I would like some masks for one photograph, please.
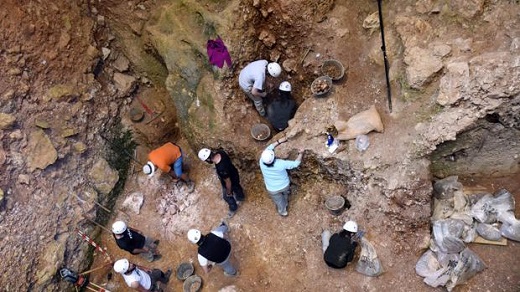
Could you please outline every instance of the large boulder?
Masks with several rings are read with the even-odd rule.
[[[2,130],[6,129],[10,127],[15,123],[16,119],[13,115],[2,113],[0,113],[0,130]]]
[[[26,160],[28,171],[31,172],[37,169],[44,169],[48,166],[52,164],[57,160],[58,154],[51,141],[47,135],[46,135],[42,130],[38,129],[29,134],[28,143],[26,150]]]
[[[413,47],[406,50],[404,62],[408,65],[406,72],[407,81],[410,86],[415,89],[422,89],[426,85],[428,85],[435,75],[437,73],[443,68],[442,60],[439,56],[435,56],[432,51],[424,49],[417,47]]]
[[[93,166],[90,171],[88,175],[89,180],[97,191],[103,194],[108,194],[112,190],[119,179],[119,176],[117,171],[111,168],[106,160],[101,157]]]

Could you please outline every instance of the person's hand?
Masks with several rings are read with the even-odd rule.
[[[298,151],[298,154],[302,154],[302,156],[305,151],[305,149],[304,148],[300,148]]]
[[[287,142],[287,136],[286,138],[285,136],[277,140],[278,144],[280,144],[286,142]]]

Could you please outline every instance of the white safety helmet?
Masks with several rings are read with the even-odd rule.
[[[152,177],[155,172],[156,168],[154,164],[152,162],[148,161],[143,167],[143,172],[147,175]]]
[[[200,160],[205,161],[210,157],[211,151],[211,150],[207,148],[203,148],[198,152],[198,156]]]
[[[281,73],[282,70],[280,65],[278,63],[274,62],[270,63],[267,66],[268,73],[273,77],[278,77]]]
[[[124,233],[127,229],[127,226],[125,222],[121,221],[117,221],[113,223],[112,228],[112,232],[117,235]]]
[[[261,161],[265,164],[269,164],[273,163],[273,162],[275,158],[275,154],[273,150],[267,149],[263,151],[261,155]]]
[[[127,272],[129,268],[130,263],[129,262],[127,259],[121,259],[115,262],[113,267],[115,272],[123,274]]]
[[[281,83],[279,87],[279,90],[284,91],[291,92],[292,86],[291,88],[291,84],[287,81],[285,81]]]
[[[201,232],[199,230],[195,229],[190,229],[187,234],[188,239],[193,243],[197,243],[200,240],[201,236]]]
[[[358,226],[356,222],[352,221],[348,221],[344,224],[343,228],[344,230],[349,231],[355,233],[358,231]]]

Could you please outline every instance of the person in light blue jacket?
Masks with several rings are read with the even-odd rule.
[[[296,168],[300,165],[303,155],[304,150],[300,149],[298,152],[298,156],[296,160],[285,160],[276,157],[274,151],[275,147],[288,140],[285,137],[269,145],[262,153],[259,163],[261,171],[263,175],[265,185],[268,192],[276,206],[278,213],[282,216],[288,216],[287,212],[288,198],[290,194],[290,179],[287,170]]]

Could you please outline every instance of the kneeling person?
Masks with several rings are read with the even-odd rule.
[[[132,254],[137,255],[138,254],[150,262],[160,258],[160,254],[156,251],[158,242],[159,241],[145,236],[138,231],[134,229],[128,227],[125,222],[121,221],[116,221],[112,226],[112,232],[118,246],[118,247],[131,253]]]
[[[357,233],[358,229],[357,223],[353,221],[349,221],[344,224],[343,229],[339,232],[331,235],[329,231],[325,230],[322,235],[322,240],[324,256],[324,260],[328,266],[338,269],[344,268],[348,263],[352,261],[354,256],[356,247],[358,246],[358,242],[354,239],[354,235]]]
[[[120,259],[114,263],[113,267],[115,272],[120,273],[123,277],[127,285],[137,291],[162,291],[157,282],[159,281],[167,285],[169,279],[172,272],[170,269],[165,273],[158,269],[148,269],[143,267],[139,267],[136,265],[131,263],[126,259]]]

